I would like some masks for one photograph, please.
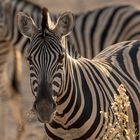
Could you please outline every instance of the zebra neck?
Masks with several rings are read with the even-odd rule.
[[[78,66],[79,60],[75,59],[72,58],[68,55],[65,61],[64,70],[63,89],[60,96],[58,97],[57,101],[56,114],[55,121],[62,125],[65,129],[66,129],[73,126],[72,125],[76,118],[83,113],[85,118],[87,117],[86,114],[88,115],[92,112],[93,106],[93,103],[92,98],[90,93],[89,92],[91,91],[88,91],[86,99],[87,98],[89,97],[90,99],[87,106],[88,106],[89,111],[87,114],[85,107],[84,109],[85,102],[86,101],[82,99],[85,98],[82,96],[85,96],[82,90],[83,90],[81,84],[82,83],[81,80],[83,80],[79,77],[80,75],[80,71],[78,71]],[[97,108],[96,105],[94,107]],[[86,86],[85,91],[87,88]],[[79,123],[78,120],[77,123]],[[80,83],[79,81],[80,79]],[[83,84],[84,86],[84,83]],[[83,119],[84,121],[84,118]]]
[[[82,64],[87,62],[84,58],[80,58],[79,60],[72,59],[68,57],[65,62],[65,68],[64,66],[65,74],[66,72],[65,77],[63,91],[57,101],[56,111],[56,115],[53,120],[51,124],[47,125],[48,129],[54,133],[59,136],[60,132],[64,137],[64,139],[74,139],[73,136],[77,136],[81,137],[83,135],[88,131],[95,131],[95,133],[93,137],[97,137],[96,136],[102,129],[100,125],[99,128],[96,132],[96,129],[93,129],[94,126],[94,128],[98,127],[99,119],[103,124],[104,118],[100,115],[100,111],[102,107],[100,102],[102,102],[103,98],[99,99],[99,96],[97,90],[100,90],[99,92],[102,92],[100,88],[96,83],[97,87],[95,87],[95,83],[91,80],[90,82],[88,79],[86,71],[82,69],[86,66],[82,66]],[[87,130],[88,126],[91,129]],[[58,128],[60,129],[55,129],[53,128]]]
[[[62,99],[63,99],[66,94],[72,92],[72,89],[71,91],[72,88],[70,90],[70,86],[74,86],[73,85],[75,79],[74,78],[74,74],[72,69],[73,65],[72,67],[73,63],[73,61],[69,60],[71,59],[66,60],[65,58],[64,62],[63,71],[62,84],[61,89],[59,95],[60,95],[57,100],[58,104],[62,104],[60,103]],[[69,55],[68,57],[70,57]]]
[[[78,97],[76,96],[80,96],[76,93],[78,92],[76,88],[76,82],[74,77],[74,73],[72,69],[74,61],[70,59],[67,60],[65,60],[65,63],[63,67],[63,75],[61,91],[59,94],[60,95],[57,99],[57,113],[59,117],[59,118],[65,115],[71,114],[71,112],[68,113],[67,111],[69,110],[68,108],[73,106],[73,110],[75,105],[76,100],[78,100]],[[67,122],[62,122],[65,123]],[[70,57],[69,55],[68,57]]]

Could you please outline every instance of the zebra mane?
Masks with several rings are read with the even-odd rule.
[[[43,9],[42,7],[42,22],[41,26],[42,28],[42,32],[45,32],[45,29],[49,29],[48,24],[48,16],[47,15],[48,9],[44,7]]]
[[[43,7],[45,8],[42,8],[42,22],[41,26],[42,28],[42,32],[45,32],[45,29],[49,30],[50,29],[54,29],[55,27],[55,21],[52,21],[51,16],[47,8]],[[54,15],[53,14],[53,16],[54,16]]]

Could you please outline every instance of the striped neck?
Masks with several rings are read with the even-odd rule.
[[[96,90],[102,90],[100,89],[96,89],[95,84],[89,77],[87,74],[89,73],[84,70],[85,65],[83,66],[84,63],[88,63],[88,60],[84,58],[74,59],[68,55],[67,54],[65,58],[64,73],[64,81],[63,90],[61,94],[57,99],[56,114],[53,119],[52,123],[45,125],[47,126],[46,130],[49,129],[54,133],[59,136],[60,133],[64,133],[61,135],[64,135],[65,139],[73,139],[73,136],[76,136],[80,137],[86,133],[88,131],[94,132],[95,131],[94,137],[96,137],[97,136],[101,128],[99,128],[99,130],[96,130],[96,125],[98,126],[99,121],[100,119],[103,124],[104,122],[103,117],[100,116],[100,112],[101,108],[99,96],[97,93],[100,92]],[[90,128],[91,126],[91,130],[87,130],[88,126]]]
[[[57,104],[56,111],[56,115],[54,119],[55,122],[57,122],[63,126],[60,127],[63,127],[65,129],[69,129],[69,126],[72,127],[72,124],[75,119],[75,116],[77,114],[79,108],[79,112],[81,113],[84,107],[84,100],[82,100],[83,96],[82,89],[78,83],[78,78],[77,71],[75,68],[76,64],[77,66],[79,62],[77,59],[73,59],[69,54],[66,54],[64,61],[63,74],[63,79],[60,96],[57,97]],[[89,106],[92,108],[92,105]],[[76,116],[77,118],[78,116],[78,115]]]

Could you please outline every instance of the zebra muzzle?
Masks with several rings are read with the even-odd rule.
[[[50,123],[54,115],[54,113],[56,110],[56,106],[54,102],[51,102],[51,103],[44,99],[39,100],[41,101],[35,101],[33,106],[35,113],[36,114],[39,121],[43,123]]]

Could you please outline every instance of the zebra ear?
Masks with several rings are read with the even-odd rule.
[[[66,12],[62,14],[58,20],[56,26],[54,30],[55,30],[55,31],[60,37],[68,35],[72,30],[74,26],[74,17],[72,13],[70,12]]]
[[[30,17],[23,12],[19,12],[17,15],[17,21],[18,27],[21,33],[25,36],[29,38],[31,38],[37,31],[37,27],[31,17]]]

